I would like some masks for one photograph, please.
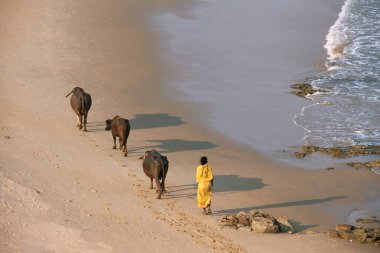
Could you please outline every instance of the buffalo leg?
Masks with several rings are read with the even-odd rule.
[[[119,146],[120,150],[123,150],[123,144],[124,142],[122,138],[120,136],[119,138]]]
[[[165,187],[165,183],[163,178],[161,184],[162,193],[164,194],[166,192]]]
[[[123,144],[124,148],[124,156],[127,157],[128,156],[127,145],[127,141],[125,140]]]
[[[114,142],[113,149],[116,149],[116,137],[117,136],[113,135],[113,140]]]
[[[82,129],[82,115],[77,115],[78,121],[78,128],[81,129]]]
[[[161,185],[162,188],[162,192],[165,193],[166,192],[165,187],[165,182],[167,171],[168,170],[164,168],[163,173]]]
[[[153,178],[150,178],[150,189],[153,189]]]
[[[160,181],[158,177],[155,178],[157,190],[157,199],[160,199],[161,198],[161,194],[162,194]]]
[[[83,115],[84,127],[84,129],[83,130],[87,132],[86,126],[87,124],[87,113]]]

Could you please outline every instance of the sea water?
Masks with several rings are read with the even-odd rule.
[[[284,158],[284,150],[305,145],[330,146],[360,144],[379,144],[380,108],[379,63],[379,32],[380,0],[347,0],[338,19],[327,20],[326,31],[333,25],[328,33],[326,46],[327,70],[317,75],[307,76],[310,66],[303,62],[309,52],[300,52],[297,43],[311,44],[307,51],[320,47],[323,51],[323,37],[320,44],[315,45],[313,39],[302,35],[302,29],[311,29],[322,22],[317,10],[309,10],[310,18],[298,20],[296,14],[302,12],[307,3],[303,1],[283,1],[277,2],[269,17],[265,10],[265,2],[245,0],[210,0],[198,1],[199,5],[187,12],[179,13],[162,13],[155,21],[168,40],[168,49],[165,54],[171,64],[176,66],[178,76],[169,85],[181,94],[180,99],[198,106],[197,118],[221,134],[247,147]],[[289,87],[296,76],[306,76],[316,88],[327,91],[313,95],[309,101],[301,99],[289,94]],[[295,13],[285,13],[282,4],[291,5],[295,9]],[[282,24],[287,32],[277,36]],[[278,21],[267,26],[268,19]],[[285,56],[284,51],[291,52],[291,57]],[[285,20],[280,18],[287,14]]]
[[[338,19],[330,29],[326,39],[326,46],[328,57],[326,64],[327,70],[315,76],[311,84],[316,88],[325,91],[308,96],[314,102],[303,108],[300,113],[295,116],[294,122],[305,129],[305,144],[326,147],[336,146],[362,145],[380,145],[380,0],[346,0]]]

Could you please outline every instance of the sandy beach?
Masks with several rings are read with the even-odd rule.
[[[311,171],[283,164],[270,158],[249,151],[205,127],[194,115],[194,109],[163,88],[176,70],[174,66],[164,66],[160,58],[161,35],[153,32],[146,19],[147,14],[165,10],[181,15],[188,15],[187,2],[176,0],[142,1],[136,0],[97,1],[2,0],[0,11],[0,211],[0,252],[254,252],[378,252],[378,247],[371,245],[361,245],[327,237],[327,230],[346,222],[352,210],[366,210],[378,205],[380,188],[379,176],[369,171],[346,168]],[[255,210],[278,216],[286,216],[297,229],[297,234],[264,234],[219,228],[218,221],[224,214]],[[155,190],[149,190],[149,180],[143,173],[140,158],[145,151],[153,148],[168,156],[170,164],[166,185],[168,193],[157,201]],[[214,169],[213,216],[204,216],[196,206],[195,170],[201,155],[207,155]],[[93,101],[88,120],[88,132],[79,131],[76,126],[76,117],[70,106],[69,98],[64,97],[76,86],[80,86],[92,95]],[[120,150],[112,150],[112,133],[104,131],[105,121],[117,115],[128,118],[132,129],[128,141],[129,155],[126,159]],[[325,10],[324,15],[337,16],[342,1],[326,1],[317,1],[318,10]],[[320,59],[321,50],[310,55],[308,62]],[[313,30],[307,36],[326,34],[325,31]]]

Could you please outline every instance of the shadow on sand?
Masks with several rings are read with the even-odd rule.
[[[87,122],[87,131],[90,132],[96,132],[105,131],[105,124],[106,126],[105,122]]]
[[[214,175],[214,179],[213,194],[218,195],[223,194],[227,194],[242,191],[247,191],[256,190],[262,188],[266,186],[261,179],[253,178],[242,178],[238,175]],[[197,193],[197,184],[196,183],[192,184],[166,187],[168,189],[168,193],[167,197],[170,198],[195,197],[196,197]]]
[[[168,192],[165,194],[164,198],[170,199],[183,198],[195,198],[197,194],[197,184],[195,183],[193,184],[182,185],[174,186],[167,186],[166,188]]]
[[[302,200],[298,201],[286,202],[270,204],[259,206],[255,206],[243,208],[237,208],[233,209],[221,210],[214,211],[214,214],[218,216],[228,214],[232,214],[237,213],[241,211],[245,211],[245,212],[253,210],[268,209],[272,208],[287,207],[299,206],[312,205],[328,202],[340,199],[346,198],[346,196],[334,196],[332,197],[317,199]],[[292,220],[288,221],[293,225],[297,232],[301,232],[308,229],[315,227],[317,227],[320,225],[302,225],[302,223],[297,221]]]
[[[206,141],[192,141],[177,139],[170,139],[166,140],[145,140],[148,142],[158,143],[157,145],[153,145],[141,147],[133,148],[132,147],[131,151],[136,152],[134,151],[143,150],[156,149],[163,153],[170,153],[182,151],[186,151],[199,150],[210,149],[216,147],[216,145],[210,142]]]
[[[312,228],[320,226],[318,225],[302,225],[302,223],[297,221],[291,220],[289,220],[289,223],[294,227],[297,232],[302,232],[306,230]]]
[[[136,113],[135,118],[128,120],[130,121],[131,129],[142,129],[157,128],[162,127],[177,126],[185,123],[180,117],[174,116],[170,116],[169,114],[163,113],[158,113],[156,114],[137,114]]]
[[[262,182],[262,179],[256,178],[247,178],[241,177],[238,175],[214,175],[214,180],[213,193],[230,192],[248,191],[260,189],[267,185]]]
[[[219,215],[237,213],[241,211],[249,211],[254,210],[267,209],[285,207],[304,206],[309,205],[313,205],[332,201],[340,199],[346,198],[346,196],[332,196],[334,197],[330,197],[318,199],[312,199],[296,201],[277,203],[270,204],[258,206],[254,206],[242,208],[236,208],[232,209],[220,210],[216,211],[215,214],[221,214]]]

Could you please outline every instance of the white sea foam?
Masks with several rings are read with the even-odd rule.
[[[380,175],[380,168],[373,168],[372,171],[376,174]]]
[[[345,47],[345,45],[348,45],[350,41],[347,36],[347,35],[341,31],[345,29],[343,24],[346,16],[349,15],[348,9],[351,4],[352,4],[353,0],[346,0],[346,1],[343,6],[338,18],[334,24],[334,25],[330,27],[329,31],[326,37],[326,43],[324,47],[327,49],[327,53],[329,57],[329,60],[334,60],[334,59],[342,57],[343,52],[343,48],[337,49],[340,47]]]

